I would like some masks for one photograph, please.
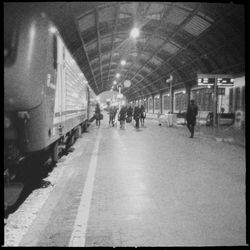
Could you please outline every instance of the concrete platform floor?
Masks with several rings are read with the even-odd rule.
[[[188,130],[163,127],[158,126],[156,122],[151,120],[145,120],[145,126],[137,130],[130,124],[126,124],[125,130],[108,126],[107,116],[104,112],[104,119],[98,129],[93,122],[88,133],[84,133],[74,146],[76,150],[58,163],[58,167],[63,164],[67,166],[61,174],[61,180],[51,193],[45,204],[22,240],[19,246],[159,246],[237,246],[246,244],[245,178],[245,149],[237,146],[197,137],[190,140]]]

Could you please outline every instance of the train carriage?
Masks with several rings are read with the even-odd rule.
[[[35,12],[18,8],[14,10],[6,5],[4,19],[4,137],[5,141],[4,146],[4,155],[5,175],[7,182],[15,176],[17,171],[19,163],[28,156],[37,153],[47,152],[52,158],[55,163],[57,161],[62,148],[71,146],[75,139],[88,125],[90,98],[95,99],[95,95],[83,74],[71,55],[55,27],[44,13]]]

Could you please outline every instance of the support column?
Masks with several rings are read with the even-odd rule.
[[[155,100],[154,102],[154,95],[152,95],[153,107],[153,115],[155,113],[154,110],[155,112],[154,107],[155,105],[154,104]]]
[[[148,97],[146,97],[146,104],[147,108],[146,106],[147,114],[149,110],[148,105],[149,107],[148,101]]]
[[[170,92],[169,90],[170,96],[170,111],[173,115],[173,92],[172,85],[172,81],[170,81]]]
[[[217,78],[215,78],[214,89],[213,104],[213,127],[216,127],[217,123],[216,119],[217,113]]]
[[[163,107],[162,102],[162,93],[160,93],[160,113],[163,114],[163,108],[162,105]]]

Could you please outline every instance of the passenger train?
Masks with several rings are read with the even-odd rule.
[[[6,7],[4,15],[4,141],[4,173],[6,182],[10,182],[17,175],[17,170],[21,170],[19,166],[23,159],[30,155],[35,154],[40,155],[45,152],[50,155],[53,161],[57,162],[63,149],[71,146],[76,138],[87,128],[89,119],[94,111],[95,95],[77,64],[67,48],[59,33],[54,25],[44,13],[22,12],[13,13],[13,9]]]

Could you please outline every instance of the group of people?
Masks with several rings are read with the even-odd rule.
[[[135,127],[139,129],[139,124],[141,121],[141,126],[144,126],[144,121],[146,117],[145,107],[142,105],[139,106],[138,103],[133,109],[131,105],[125,105],[120,108],[120,110],[115,106],[111,106],[109,109],[109,125],[114,127],[116,121],[120,121],[120,128],[125,128],[125,122],[129,123],[132,122],[133,117],[135,121]],[[96,122],[96,126],[100,127],[100,120],[101,120],[103,116],[101,113],[100,105],[97,103],[96,105],[94,119],[95,117]]]
[[[134,109],[130,106],[132,105],[122,106],[118,114],[118,121],[120,121],[120,128],[125,128],[125,121],[129,123],[132,121],[132,117],[134,118],[135,122],[135,127],[139,129],[139,121],[141,122],[141,126],[144,126],[144,119],[146,118],[146,114],[144,106],[136,104],[136,105]],[[191,100],[189,105],[188,106],[186,116],[187,126],[190,132],[191,133],[190,138],[194,138],[194,130],[196,123],[196,117],[198,113],[198,107],[194,102],[194,100]],[[118,108],[114,106],[115,107],[110,107],[109,112],[109,125],[110,125],[114,126],[116,117],[117,116]],[[100,128],[100,120],[101,120],[103,116],[101,113],[100,105],[97,102],[95,112],[96,125]]]
[[[139,121],[141,121],[141,126],[144,126],[144,121],[146,117],[146,114],[145,109],[143,105],[140,105],[140,108],[138,104],[134,107],[134,109],[130,106],[132,105],[122,106],[118,114],[118,120],[120,123],[120,128],[125,128],[125,122],[129,123],[133,121],[131,120],[134,119],[135,121],[135,127],[138,128],[139,128]]]

